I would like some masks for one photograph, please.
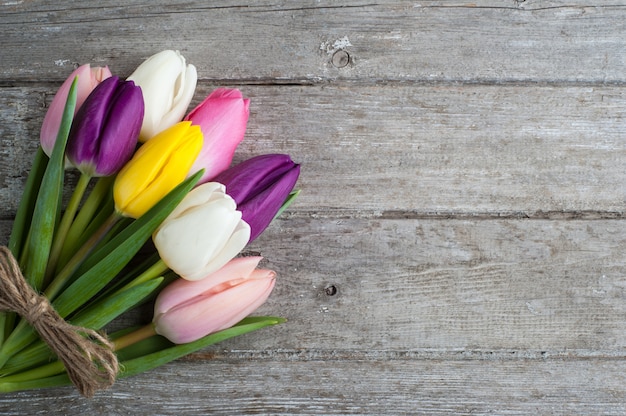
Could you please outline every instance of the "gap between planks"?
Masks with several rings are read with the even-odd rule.
[[[365,361],[369,362],[382,361],[409,361],[420,360],[455,361],[478,360],[488,361],[533,360],[590,360],[623,361],[626,357],[626,350],[613,349],[607,350],[574,349],[562,350],[521,350],[507,349],[491,350],[469,349],[453,349],[382,350],[302,349],[242,350],[229,350],[223,348],[219,350],[205,350],[187,355],[180,361],[215,361],[230,362],[251,360],[258,361],[299,361]]]

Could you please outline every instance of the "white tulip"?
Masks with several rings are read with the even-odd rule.
[[[143,94],[145,106],[144,118],[139,140],[144,142],[169,127],[182,120],[193,97],[197,82],[197,74],[195,66],[186,64],[185,58],[177,51],[166,50],[149,57],[127,79],[134,81],[136,85],[140,86]]]
[[[155,231],[153,241],[162,260],[176,273],[187,280],[199,280],[221,268],[239,253],[250,240],[250,226],[241,217],[241,212],[236,210],[236,205],[233,199],[225,193],[225,186],[215,182],[208,182],[192,190]]]

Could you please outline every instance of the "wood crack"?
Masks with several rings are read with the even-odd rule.
[[[412,220],[530,220],[585,220],[589,221],[602,220],[622,220],[626,218],[625,211],[512,211],[488,212],[442,211],[417,211],[395,210],[351,210],[341,209],[317,210],[313,211],[293,209],[284,213],[281,218],[288,219],[312,218],[319,219],[374,219],[397,220],[403,219]]]
[[[198,352],[187,356],[182,360],[189,361],[202,361],[206,360],[233,361],[251,360],[260,361],[325,361],[414,361],[418,360],[459,361],[477,360],[484,361],[545,360],[595,360],[618,361],[626,359],[626,350],[525,350],[504,349],[500,350],[481,350],[477,349],[459,350],[432,349],[414,350],[341,350],[283,349],[275,350],[227,350]]]

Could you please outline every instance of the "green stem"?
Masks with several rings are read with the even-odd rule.
[[[81,247],[49,285],[44,292],[45,296],[51,301],[58,295],[76,270],[84,260],[107,233],[122,217],[118,213],[113,213],[94,235]]]
[[[166,272],[169,268],[161,258],[150,267],[134,279],[121,288],[117,293],[127,290],[131,288],[140,284],[161,276]]]
[[[7,324],[8,326],[7,320],[7,316],[8,312],[0,312],[0,346],[1,346],[5,339],[5,334]]]
[[[64,259],[69,259],[80,244],[80,238],[94,217],[98,209],[109,192],[114,176],[108,177],[99,178],[71,225],[68,232],[60,254],[60,262],[56,267],[64,267]]]
[[[37,335],[33,328],[24,320],[20,320],[11,334],[7,338],[0,349],[0,368],[2,368],[7,361],[14,355],[23,348],[27,346],[35,340],[37,339]]]
[[[147,325],[143,326],[136,330],[120,337],[113,341],[114,347],[114,351],[118,351],[129,346],[146,339],[151,337],[157,335],[155,328],[152,322]]]
[[[27,381],[46,378],[55,375],[59,374],[65,371],[65,367],[61,361],[55,361],[48,364],[29,370],[20,373],[7,376],[1,378],[1,381],[5,383],[19,383]]]
[[[65,371],[65,367],[61,361],[55,361],[39,367],[19,373],[5,376],[0,379],[1,383],[21,383],[34,380],[41,379],[57,375]],[[157,335],[155,331],[154,325],[150,323],[115,340],[113,350],[117,351],[124,348],[151,337]]]
[[[88,185],[91,179],[91,176],[85,174],[81,174],[57,229],[51,249],[44,281],[44,286],[49,283],[52,278],[56,268],[57,263],[68,233]]]
[[[97,297],[92,300],[92,303],[97,303],[104,299],[120,295],[129,290],[143,284],[156,279],[161,279],[161,288],[165,282],[170,283],[173,279],[164,277],[164,275],[169,269],[167,265],[156,254],[151,256],[143,262],[138,267],[122,276],[117,275],[116,283],[103,292],[99,293]],[[154,260],[155,256],[157,260]]]
[[[20,254],[20,258],[19,256],[18,261],[21,270],[24,270],[26,266],[29,254],[31,234],[30,235],[30,231],[27,236],[25,238],[24,246]]]
[[[63,373],[56,376],[46,378],[14,383],[8,382],[3,382],[0,377],[0,392],[7,393],[25,390],[44,388],[55,387],[70,385],[71,383],[67,374]]]

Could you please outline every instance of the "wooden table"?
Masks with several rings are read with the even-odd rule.
[[[346,1],[237,2],[104,0],[97,2],[3,0],[0,6],[0,139],[1,227],[5,241],[38,140],[39,126],[54,91],[77,64],[109,65],[115,74],[126,76],[146,57],[163,49],[179,49],[198,69],[200,80],[194,104],[218,86],[239,87],[252,101],[248,133],[234,160],[272,152],[288,153],[302,165],[301,194],[295,205],[246,250],[261,253],[279,278],[274,294],[258,313],[286,316],[288,323],[226,342],[147,373],[123,380],[91,400],[80,397],[71,387],[0,395],[0,413],[8,415],[354,414],[616,414],[626,414],[626,2],[619,0],[522,1],[508,0],[380,2]],[[129,319],[142,322],[151,319],[148,310]]]

